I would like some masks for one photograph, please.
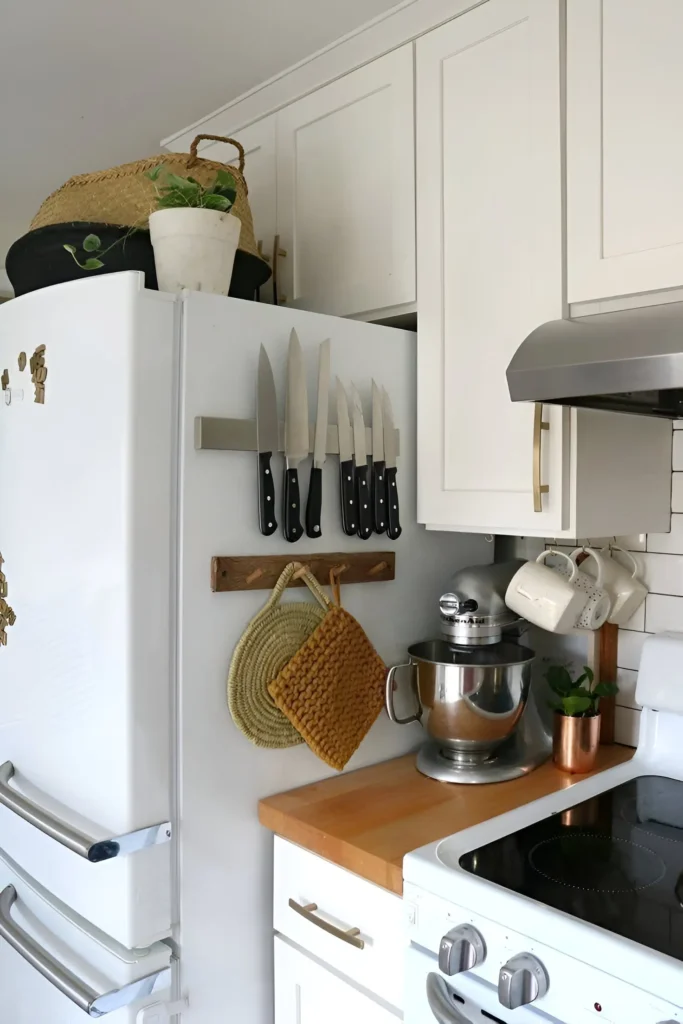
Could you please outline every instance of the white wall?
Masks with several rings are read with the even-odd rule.
[[[186,332],[182,435],[183,503],[181,537],[181,723],[183,768],[181,782],[182,905],[181,956],[184,983],[191,998],[187,1024],[269,1024],[272,1012],[271,835],[257,824],[258,798],[334,774],[306,746],[279,751],[254,748],[233,725],[225,702],[226,679],[233,649],[247,623],[266,601],[267,592],[212,594],[209,585],[210,558],[218,554],[287,554],[303,560],[307,551],[396,550],[396,578],[393,582],[342,587],[343,604],[358,618],[386,663],[404,659],[407,645],[438,633],[438,599],[453,572],[464,565],[491,561],[494,547],[481,536],[428,533],[416,522],[415,334],[324,316],[195,294],[190,297]],[[194,451],[192,422],[197,414],[253,418],[259,342],[265,342],[273,364],[280,402],[284,396],[286,350],[290,328],[296,325],[309,370],[309,415],[313,419],[318,344],[330,336],[332,373],[357,383],[368,407],[371,376],[389,389],[402,439],[398,475],[404,533],[395,545],[382,536],[365,542],[344,536],[339,525],[337,458],[330,457],[324,468],[323,539],[288,545],[279,533],[264,539],[257,530],[255,454]],[[420,726],[396,727],[382,714],[348,767],[352,769],[402,753],[420,742]],[[275,476],[279,499],[283,460],[277,458]],[[297,589],[287,599],[304,600],[305,592]],[[306,492],[310,464],[301,473]],[[235,316],[229,323],[224,314],[228,306]]]

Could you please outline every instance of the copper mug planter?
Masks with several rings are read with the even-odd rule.
[[[566,716],[556,711],[554,718],[553,743],[553,760],[559,769],[568,773],[579,774],[590,772],[594,767],[599,746],[601,714],[584,717]]]

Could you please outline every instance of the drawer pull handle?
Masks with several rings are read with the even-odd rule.
[[[551,429],[549,422],[543,420],[543,403],[535,403],[534,412],[533,445],[533,489],[534,511],[538,513],[543,512],[542,495],[549,492],[549,485],[541,483],[542,431]]]
[[[343,930],[315,916],[314,912],[319,909],[316,903],[302,905],[290,898],[289,901],[289,907],[313,924],[337,938],[342,940],[359,949],[363,949],[365,944],[363,939],[359,937],[361,932],[357,927]]]
[[[11,918],[11,910],[17,899],[17,893],[13,885],[9,885],[0,892],[0,936],[21,956],[59,991],[74,1003],[91,1018],[98,1018],[150,995],[154,990],[170,986],[171,968],[165,968],[138,980],[120,989],[103,993],[96,990],[76,975],[44,949]]]
[[[169,822],[165,822],[122,835],[97,840],[62,821],[27,798],[9,784],[16,771],[11,761],[6,761],[0,768],[0,803],[56,841],[92,863],[96,863],[136,852],[144,848],[167,842],[171,836],[171,826]]]

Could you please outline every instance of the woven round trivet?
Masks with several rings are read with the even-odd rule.
[[[280,604],[281,597],[295,572],[302,568],[298,562],[289,564],[282,573],[267,603],[247,627],[235,649],[229,671],[227,693],[229,710],[236,725],[251,742],[260,747],[273,748],[284,748],[304,743],[302,737],[283,713],[276,706],[268,691],[268,686],[297,652],[322,621],[330,606],[330,602],[314,577],[309,572],[302,576],[318,603],[304,602]]]

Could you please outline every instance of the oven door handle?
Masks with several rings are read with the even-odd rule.
[[[462,1014],[462,1012],[453,1005],[454,1000],[449,987],[442,977],[432,972],[427,975],[426,986],[426,991],[428,1003],[433,1015],[439,1024],[472,1024],[471,1019]]]

